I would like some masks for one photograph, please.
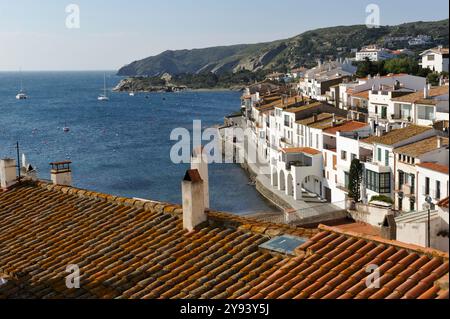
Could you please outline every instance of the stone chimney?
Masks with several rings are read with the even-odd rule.
[[[207,217],[205,212],[204,197],[204,190],[203,181],[198,170],[188,170],[186,173],[182,182],[183,220],[183,228],[190,232],[194,230],[197,226],[207,221]]]
[[[312,119],[313,119],[313,123],[317,122],[318,118],[318,117],[317,113],[314,113]]]
[[[395,219],[393,213],[391,212],[385,216],[381,229],[381,234],[382,238],[389,240],[396,240],[396,236],[397,232]]]
[[[438,149],[442,148],[443,144],[443,138],[440,136],[438,136],[437,139],[437,149]]]
[[[209,178],[208,165],[209,163],[207,153],[206,155],[202,146],[201,146],[194,149],[192,154],[191,163],[191,170],[198,170],[200,176],[203,181],[204,193],[204,208],[210,208],[209,191]]]
[[[73,163],[69,161],[65,161],[63,162],[53,162],[49,164],[52,166],[51,173],[51,179],[54,185],[67,186],[71,186],[72,184],[72,173],[70,168],[70,164]]]
[[[0,187],[5,190],[16,183],[17,179],[16,172],[17,165],[16,167],[16,161],[13,159],[6,158],[0,160]]]

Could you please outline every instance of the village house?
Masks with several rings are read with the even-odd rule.
[[[417,92],[393,98],[389,104],[389,108],[392,112],[392,121],[399,120],[405,121],[419,125],[430,126],[439,121],[448,121],[449,117],[449,86],[444,86],[432,87],[429,85],[425,85],[423,89]]]
[[[356,61],[359,62],[364,61],[367,59],[373,62],[376,62],[393,58],[395,55],[392,54],[390,50],[383,48],[382,48],[377,45],[370,45],[362,48],[360,51],[356,52]]]
[[[426,203],[426,196],[431,195],[435,204],[448,195],[448,169],[446,169],[447,173],[435,172],[433,168],[438,169],[443,166],[447,167],[448,163],[449,149],[448,138],[438,136],[434,136],[400,147],[393,149],[395,160],[395,206],[396,210],[405,212],[416,211],[421,211]]]
[[[449,49],[439,46],[438,47],[426,50],[419,55],[423,58],[421,64],[422,68],[427,68],[431,70],[439,73],[444,72],[449,72]]]
[[[350,64],[348,60],[342,61],[331,61],[322,64],[319,60],[318,66],[311,69],[305,72],[304,76],[300,81],[298,87],[301,94],[313,99],[321,101],[327,101],[330,97],[330,88],[345,81],[350,79],[356,73],[356,67]]]
[[[393,151],[396,148],[416,142],[432,136],[436,135],[435,130],[429,127],[411,125],[404,128],[392,130],[384,133],[378,129],[376,134],[365,139],[360,140],[360,147],[368,150],[368,155],[362,160],[364,167],[364,176],[363,199],[364,203],[370,202],[374,196],[384,195],[392,198],[395,184],[395,157]]]

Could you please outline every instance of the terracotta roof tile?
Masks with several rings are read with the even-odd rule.
[[[6,284],[0,287],[0,298],[228,298],[232,299],[289,298],[303,299],[332,298],[448,298],[448,290],[435,283],[448,279],[444,276],[448,271],[448,254],[383,240],[376,236],[366,236],[323,226],[318,230],[310,230],[266,223],[218,212],[207,211],[209,223],[190,234],[183,230],[180,215],[180,206],[154,202],[148,205],[122,198],[112,199],[101,194],[69,188],[54,187],[44,183],[24,183],[6,192],[0,193],[0,277],[8,275]],[[274,230],[278,230],[277,234],[292,233],[311,239],[295,250],[296,256],[287,256],[259,249],[259,245],[267,241]],[[66,265],[77,263],[81,272],[81,288],[74,291],[65,287]],[[379,290],[367,288],[365,284],[367,276],[366,267],[375,262],[380,268],[382,286]]]
[[[447,165],[439,164],[441,163],[429,162],[421,162],[423,163],[415,164],[419,167],[425,168],[431,170],[442,173],[447,174],[449,174],[449,168]]]
[[[406,140],[412,137],[423,133],[432,130],[432,128],[423,126],[411,125],[405,128],[393,130],[387,133],[382,136],[372,136],[365,139],[361,140],[361,142],[369,144],[377,143],[378,144],[389,145],[393,145],[401,141]]]

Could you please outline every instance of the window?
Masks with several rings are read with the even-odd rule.
[[[352,162],[357,158],[356,154],[353,154],[352,152],[351,156],[351,160]]]
[[[426,177],[425,180],[425,186],[424,195],[429,195],[430,193],[430,178]]]
[[[430,121],[434,120],[434,107],[432,106],[419,106],[418,109],[418,118],[422,120],[430,120]]]
[[[341,151],[341,159],[343,160],[347,160],[347,152],[345,151]]]
[[[381,162],[382,160],[382,152],[381,148],[377,148],[377,155],[378,153],[377,158],[378,162]]]
[[[365,177],[365,184],[367,188],[368,189],[381,194],[389,194],[391,191],[391,182],[390,173],[378,173],[368,170],[366,170]]]
[[[385,166],[389,166],[389,151],[387,150],[385,150]]]
[[[316,149],[319,149],[319,136],[320,135],[316,134]]]
[[[435,60],[435,56],[433,55],[428,55],[427,58],[428,61],[434,61]]]
[[[348,172],[344,172],[344,177],[345,185],[344,185],[347,190],[349,187],[349,174]]]
[[[290,119],[288,115],[285,115],[284,118],[284,125],[289,127],[290,125]]]
[[[441,185],[440,181],[436,181],[436,190],[435,199],[440,199],[441,197]]]
[[[405,177],[405,173],[403,171],[399,170],[398,173],[398,178],[399,184],[398,183],[398,188],[400,191],[405,182],[404,177]]]

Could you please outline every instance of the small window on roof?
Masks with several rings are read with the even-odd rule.
[[[309,240],[306,238],[288,235],[284,235],[282,236],[276,237],[263,244],[258,247],[260,248],[269,250],[283,254],[294,255],[294,250],[298,247],[307,242]]]

